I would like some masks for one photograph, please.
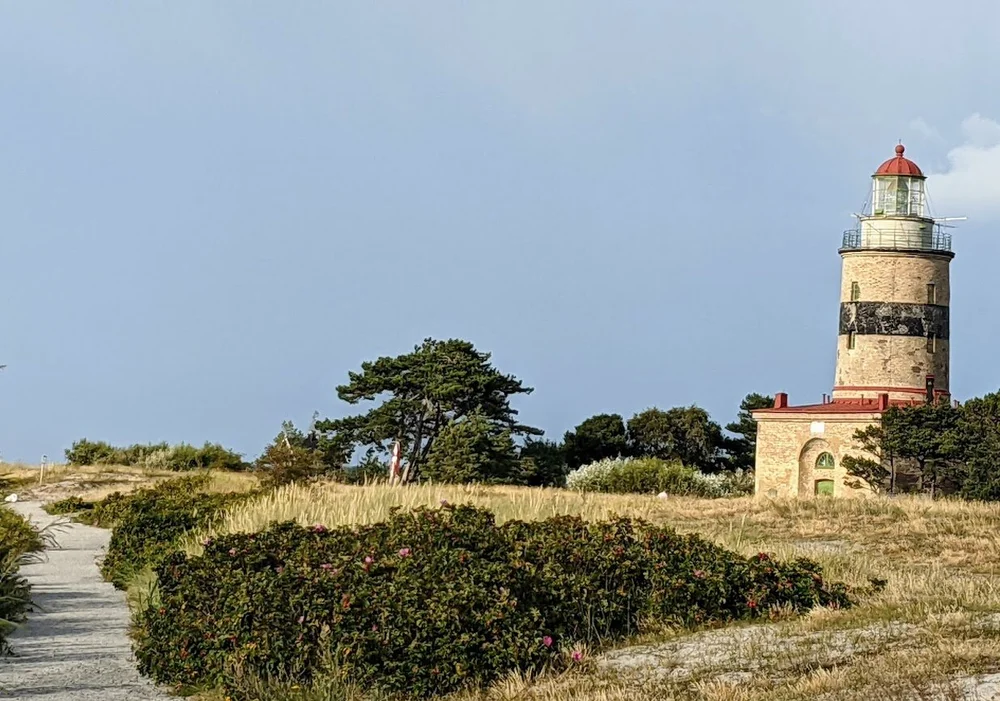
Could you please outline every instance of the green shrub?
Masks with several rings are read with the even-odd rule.
[[[249,467],[242,459],[240,455],[227,449],[220,445],[207,442],[200,448],[185,444],[181,444],[170,449],[168,460],[168,468],[174,470],[217,469],[235,471],[245,470]]]
[[[42,535],[18,514],[5,506],[0,506],[0,655],[7,654],[10,650],[7,636],[16,624],[21,621],[30,602],[30,588],[26,579],[20,574],[19,569],[33,554],[41,551],[45,544]]]
[[[73,443],[71,447],[65,451],[65,456],[68,463],[74,465],[87,465],[112,464],[117,450],[105,441],[94,442],[83,438]]]
[[[169,480],[151,488],[124,495],[115,492],[93,510],[91,524],[114,527],[101,569],[103,576],[119,588],[124,588],[132,577],[146,567],[153,565],[174,549],[179,538],[190,531],[205,524],[221,510],[247,497],[242,493],[204,493],[196,491],[208,480],[204,475],[198,475]]]
[[[840,607],[851,605],[844,585],[825,585],[817,565],[806,560],[778,564],[765,555],[746,559],[702,539],[627,519],[592,524],[568,515],[538,522],[510,522],[497,527],[492,513],[466,505],[395,514],[384,523],[332,530],[283,523],[256,534],[231,534],[206,542],[202,556],[170,555],[156,567],[158,595],[137,617],[136,654],[141,671],[161,682],[196,688],[235,687],[228,670],[238,669],[251,678],[288,680],[306,685],[318,670],[336,669],[345,683],[423,698],[490,682],[510,672],[561,666],[573,645],[603,643],[662,624],[697,624],[760,617],[778,605],[802,612],[818,605]]]
[[[144,466],[151,456],[170,450],[170,446],[164,442],[156,444],[135,444],[121,448],[116,448],[112,458],[113,464],[132,466]]]
[[[266,487],[271,487],[313,479],[325,473],[327,469],[317,452],[288,443],[276,442],[268,446],[255,463],[254,468],[261,473],[261,484]]]
[[[610,493],[627,493],[656,494],[662,492],[672,495],[711,498],[752,494],[753,484],[752,475],[749,479],[742,473],[707,475],[674,461],[666,461],[656,458],[617,458],[603,460],[580,467],[567,475],[567,487],[574,490]]]
[[[171,497],[180,497],[184,494],[197,492],[205,488],[211,480],[207,473],[180,477],[162,482],[152,487],[146,487],[129,493],[115,492],[94,503],[92,508],[80,514],[77,519],[89,525],[106,528],[113,528],[130,507],[134,499],[146,499],[150,493]]]
[[[127,508],[134,493],[128,493],[114,492],[98,502],[94,503],[93,508],[81,512],[77,517],[80,522],[97,527],[112,528]]]
[[[740,469],[735,469],[715,476],[721,481],[722,485],[723,495],[735,497],[742,496],[749,496],[754,494],[755,484],[755,477],[753,471],[747,471]]]
[[[71,496],[64,499],[44,505],[43,509],[48,513],[54,515],[66,514],[93,510],[95,506],[93,502],[88,502],[77,496]]]
[[[199,469],[244,470],[248,467],[240,455],[219,445],[206,442],[201,448],[186,444],[171,446],[167,443],[145,444],[136,444],[124,447],[116,447],[102,441],[96,442],[83,439],[73,443],[65,452],[67,463],[74,465],[113,465],[134,466],[184,471]]]

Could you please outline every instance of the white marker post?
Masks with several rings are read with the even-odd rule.
[[[401,445],[398,439],[393,445],[391,458],[388,470],[388,480],[390,485],[394,485],[401,481],[400,466],[401,468]]]

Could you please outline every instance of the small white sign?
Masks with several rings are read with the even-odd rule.
[[[825,422],[815,421],[811,423],[810,430],[812,434],[823,434],[825,431]]]

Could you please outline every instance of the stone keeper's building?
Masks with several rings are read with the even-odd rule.
[[[929,398],[949,400],[949,267],[953,256],[950,235],[929,215],[925,195],[925,177],[918,166],[904,156],[904,147],[898,144],[895,156],[881,164],[874,175],[870,200],[855,229],[845,233],[841,249],[842,269],[838,346],[834,387],[820,404],[791,406],[786,393],[778,393],[773,407],[752,412],[758,424],[755,475],[757,496],[781,497],[850,496],[869,491],[845,486],[841,457],[860,453],[853,438],[854,432],[877,421],[888,406],[926,402]]]

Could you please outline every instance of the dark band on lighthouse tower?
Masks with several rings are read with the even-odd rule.
[[[949,325],[951,238],[929,215],[925,194],[925,177],[918,166],[904,156],[904,147],[898,144],[895,157],[884,162],[873,175],[870,205],[859,218],[859,227],[845,233],[840,251],[842,259],[842,283],[836,372],[833,399],[875,398],[886,393],[891,400],[918,400],[930,393],[936,398],[949,395]]]

